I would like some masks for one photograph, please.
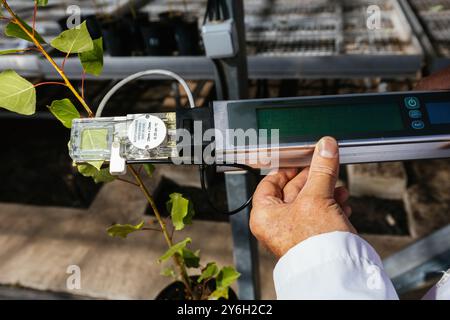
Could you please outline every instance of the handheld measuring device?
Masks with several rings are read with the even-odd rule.
[[[450,157],[450,91],[414,92],[346,95],[214,102],[209,108],[183,109],[173,113],[159,113],[107,118],[77,119],[73,121],[70,146],[70,155],[75,162],[110,161],[111,173],[120,174],[125,172],[125,163],[168,162],[187,156],[180,153],[180,146],[188,144],[193,148],[205,148],[210,142],[193,138],[187,142],[180,143],[179,129],[195,134],[195,121],[200,122],[202,135],[208,129],[214,128],[214,132],[223,138],[220,144],[216,144],[212,156],[215,163],[226,165],[234,163],[259,168],[270,166],[270,157],[279,157],[275,163],[280,167],[300,167],[309,165],[316,142],[323,136],[333,136],[338,140],[340,151],[340,160],[342,164],[440,158]],[[237,131],[244,132],[258,131],[258,140],[249,143],[247,139],[227,139]],[[261,132],[269,133],[269,139],[259,140]],[[274,131],[278,137],[275,144],[270,138]],[[269,151],[262,160],[260,154],[261,150]],[[253,161],[257,158],[262,161]]]

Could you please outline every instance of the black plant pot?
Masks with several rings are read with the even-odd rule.
[[[107,52],[112,56],[131,56],[134,46],[133,40],[132,33],[130,29],[123,19],[119,18],[101,18],[100,23],[102,32],[104,48],[105,52]]]
[[[86,24],[89,32],[92,39],[97,39],[101,37],[102,35],[101,28],[100,24],[95,15],[90,15],[86,16],[82,16],[81,18],[81,22],[86,21]],[[63,31],[67,30],[67,21],[68,17],[65,17],[57,21]]]
[[[141,30],[146,54],[150,56],[168,56],[173,55],[176,49],[175,37],[173,31],[171,27],[168,23],[160,21],[153,21],[141,26]]]
[[[169,285],[158,294],[155,300],[187,300],[185,293],[185,286],[180,280]],[[239,299],[238,298],[235,292],[230,287],[229,292],[229,300],[235,301]],[[209,281],[207,285],[211,292],[215,290],[216,285],[214,281]],[[194,283],[198,280],[198,276],[193,276],[189,278],[191,278]],[[222,298],[218,300],[226,300]]]
[[[125,26],[129,29],[129,33],[131,37],[130,39],[127,39],[131,47],[132,55],[136,56],[140,56],[144,54],[145,47],[144,42],[142,31],[142,27],[147,25],[149,21],[149,17],[147,13],[140,12],[135,16],[131,15],[127,15],[123,17],[123,22]]]
[[[199,46],[200,39],[198,22],[196,18],[186,15],[180,12],[164,12],[159,15],[160,20],[167,23],[171,28],[174,35],[173,41],[177,51],[178,55],[187,56],[192,56],[200,54],[200,44]]]

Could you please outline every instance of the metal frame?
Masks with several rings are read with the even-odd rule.
[[[325,37],[334,43],[332,52],[315,52],[306,50],[300,53],[290,52],[284,52],[250,55],[248,59],[249,79],[265,79],[332,78],[336,79],[370,77],[415,77],[421,68],[423,60],[423,53],[420,43],[408,23],[404,11],[399,3],[404,0],[380,0],[373,3],[387,3],[393,6],[392,14],[394,23],[395,36],[405,40],[410,48],[407,53],[372,52],[373,48],[364,53],[348,52],[344,48],[346,39],[350,37],[363,37],[361,31],[344,31],[345,17],[341,4],[330,2],[336,8],[331,18],[335,19],[336,28],[332,31],[301,31],[302,36],[316,40]],[[210,61],[205,57],[106,57],[104,73],[99,79],[119,79],[144,68],[163,68],[170,69],[187,79],[214,79],[214,69]],[[28,56],[18,55],[14,56],[0,57],[0,69],[12,68],[25,75],[52,79],[58,77],[45,60],[36,57],[33,61],[37,65],[31,65]],[[55,21],[66,13],[56,5],[42,10],[40,16],[40,33],[49,40],[56,35],[58,27]],[[258,26],[262,17],[257,16],[267,1],[261,0],[246,2],[246,6],[253,16],[246,21],[247,27],[253,25]],[[65,71],[71,79],[81,79],[82,70],[77,58],[67,60]],[[167,4],[161,1],[154,1],[142,9],[154,14],[167,9]],[[387,30],[386,32],[374,31],[365,35],[371,42],[378,40],[384,41],[393,31]],[[199,14],[203,8],[201,4],[206,1],[200,0],[189,5],[189,10]],[[278,8],[274,4],[272,16],[268,19],[286,16],[285,8],[281,7],[281,14],[277,13]],[[10,48],[15,45],[10,38],[0,39],[0,47]],[[83,9],[83,14],[94,13],[94,8]],[[314,23],[319,24],[322,19],[321,15],[313,18]],[[106,10],[113,10],[114,5],[109,3]],[[145,4],[146,0],[139,0],[139,5]],[[24,9],[24,17],[30,13]],[[14,4],[22,5],[19,1],[13,1]],[[56,59],[57,63],[62,63],[61,59]],[[32,9],[28,4],[25,9]],[[255,36],[250,31],[248,36]],[[361,6],[365,1],[359,0]],[[285,5],[283,1],[277,0]]]
[[[402,294],[412,290],[426,283],[427,278],[431,275],[442,274],[450,265],[450,225],[449,225],[422,239],[400,251],[383,260],[385,270],[391,279],[398,293]]]
[[[445,67],[450,66],[450,56],[443,56],[438,52],[436,50],[431,39],[432,35],[427,32],[421,21],[420,16],[420,12],[415,12],[414,8],[411,0],[398,0],[407,18],[410,25],[420,42],[423,48],[425,55],[426,60],[426,64],[430,73],[443,69]]]
[[[254,300],[260,298],[259,277],[258,248],[256,240],[251,233],[249,228],[250,208],[248,207],[236,214],[230,217],[234,246],[233,250],[236,269],[242,274],[238,281],[239,294],[239,298],[243,300]],[[246,54],[243,0],[224,0],[227,6],[231,16],[235,22],[238,38],[238,46],[240,49],[235,57],[216,61],[223,70],[224,77],[224,81],[227,87],[227,98],[232,99],[245,99],[248,95],[248,76]],[[253,183],[246,172],[232,172],[225,175],[228,204],[230,210],[237,208],[247,201],[250,197]],[[221,78],[216,80],[220,82]]]

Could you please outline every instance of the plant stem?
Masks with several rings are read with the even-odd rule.
[[[69,89],[81,104],[88,114],[89,117],[94,117],[94,113],[92,111],[85,101],[74,87],[64,72],[56,63],[53,59],[46,51],[41,44],[36,38],[33,33],[28,30],[21,22],[5,0],[1,0],[5,9],[7,10],[12,17],[11,21],[20,27],[25,34],[32,40],[34,44],[44,56],[50,63],[62,78]]]
[[[35,83],[34,88],[36,88],[40,86],[47,85],[59,85],[68,87],[67,86],[65,83],[61,82],[42,82],[37,84],[36,85]]]
[[[139,187],[141,186],[137,183],[124,179],[120,178],[116,178],[117,180],[122,182],[130,184],[135,186]]]
[[[142,179],[132,165],[128,165],[128,167],[145,196],[153,211],[155,216],[159,223],[163,234],[167,244],[169,248],[173,246],[173,243],[165,222],[160,213],[153,198],[150,194]],[[182,281],[185,286],[187,291],[192,298],[195,299],[195,297],[192,291],[192,285],[185,266],[183,262],[179,258],[177,255],[174,255],[174,261],[178,268],[181,276]]]
[[[85,99],[85,83],[86,77],[86,73],[83,69],[82,75],[81,90],[81,92],[83,100]]]
[[[63,69],[60,68],[35,37],[35,19],[34,17],[32,32],[29,31],[21,22],[5,0],[1,0],[5,9],[8,11],[12,18],[10,21],[19,26],[22,30],[32,41],[36,47],[44,56],[58,73],[64,81],[64,83],[60,82],[45,82],[35,85],[35,87],[48,84],[63,85],[69,88],[73,94],[81,104],[88,114],[89,117],[94,117],[94,114],[84,99],[84,88],[82,95],[79,94],[66,75]],[[159,211],[153,198],[150,194],[138,172],[129,164],[129,168],[137,182],[136,186],[139,186],[153,210],[158,221],[165,239],[169,247],[173,246],[172,238],[168,232],[166,225]],[[184,263],[178,255],[174,255],[173,259],[179,270],[182,281],[186,288],[187,293],[194,299],[197,299],[192,290],[192,285]],[[64,58],[63,67],[64,67],[65,62],[69,54]],[[37,3],[35,0],[36,9],[37,9]],[[35,10],[34,16],[36,14],[37,10]]]
[[[64,72],[65,68],[65,64],[70,55],[70,51],[69,51],[64,58],[62,62],[61,67],[62,72]]]

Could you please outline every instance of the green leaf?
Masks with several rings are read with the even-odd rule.
[[[180,242],[175,244],[164,253],[158,260],[160,263],[165,261],[167,260],[176,254],[180,254],[181,256],[183,248],[186,248],[187,244],[192,242],[191,238],[186,238],[186,239]]]
[[[228,301],[229,295],[229,287],[224,287],[226,288],[219,288],[212,292],[208,299],[211,300],[218,300],[221,298],[227,299]]]
[[[108,146],[108,130],[104,128],[93,128],[91,129],[87,129],[82,132],[80,148],[83,150],[98,151],[102,152],[106,150]],[[87,163],[91,164],[94,167],[100,170],[102,165],[105,161],[92,161]]]
[[[47,6],[48,4],[48,0],[35,0],[38,6],[43,7],[43,6]]]
[[[106,150],[108,146],[108,130],[104,128],[94,128],[90,129],[83,130],[81,138],[81,144],[80,146],[81,150],[90,150],[94,151],[97,150],[99,151]]]
[[[176,274],[172,267],[167,267],[162,270],[161,275],[168,277],[175,278],[176,276]]]
[[[199,267],[200,259],[200,252],[199,250],[194,253],[194,252],[186,248],[183,248],[181,252],[181,255],[184,261],[187,268],[197,268]]]
[[[85,52],[79,53],[79,58],[81,62],[83,69],[86,73],[91,75],[98,76],[102,73],[103,69],[103,42],[102,38],[98,38],[100,39],[93,40],[93,50]]]
[[[115,180],[115,177],[111,175],[108,168],[101,169],[99,170],[95,167],[92,165],[88,163],[89,164],[85,164],[79,165],[77,166],[79,173],[86,177],[90,177],[93,178],[94,182],[97,183],[106,183]]]
[[[22,49],[6,49],[8,50],[4,50],[0,51],[0,55],[6,55],[10,54],[21,53],[25,51]]]
[[[6,27],[4,32],[6,36],[10,37],[23,39],[30,42],[34,41],[29,37],[27,33],[19,27],[19,25],[13,22],[9,22],[7,26]],[[30,26],[24,21],[21,18],[17,17],[17,18],[29,33],[32,34],[33,30],[31,26]],[[34,34],[34,36],[39,43],[43,44],[47,43],[45,41],[40,34],[38,34],[35,29]]]
[[[187,199],[182,196],[183,195],[178,193],[174,193],[170,195],[170,199],[167,203],[167,210],[170,212],[173,225],[177,231],[184,229],[185,225],[192,223],[192,219],[195,214],[192,203]]]
[[[98,173],[93,176],[92,177],[95,183],[106,183],[114,181],[116,178],[116,177],[110,174],[109,168],[105,168],[97,171],[97,172]]]
[[[25,115],[31,115],[35,113],[36,105],[36,90],[32,83],[31,83],[12,70],[6,70],[0,74],[0,107],[4,108],[13,112]]]
[[[91,161],[87,163],[94,167],[98,170],[101,170],[102,164],[103,166],[104,161]]]
[[[63,32],[57,37],[51,41],[51,46],[57,49],[62,52],[70,54],[71,53],[79,53],[91,51],[94,49],[94,44],[91,38],[87,28],[86,21],[81,24],[71,29],[67,30]]]
[[[87,177],[93,177],[99,170],[96,169],[96,168],[89,164],[84,164],[80,165],[77,165],[78,172],[84,176]]]
[[[51,113],[67,128],[72,128],[72,119],[80,118],[80,115],[76,108],[69,99],[64,99],[62,100],[56,100],[52,102],[51,106],[48,107]]]
[[[153,173],[154,173],[155,169],[154,165],[150,164],[143,164],[143,167],[145,171],[149,177],[152,177]]]
[[[134,225],[127,224],[123,225],[119,224],[114,225],[107,229],[108,235],[112,237],[120,237],[125,239],[131,233],[136,232],[142,230],[142,229],[144,225],[144,221],[143,220],[140,224]]]
[[[216,289],[209,297],[209,299],[216,300],[221,298],[228,299],[229,295],[229,288],[233,282],[237,280],[241,275],[232,267],[225,267],[221,269],[216,278]]]
[[[228,287],[239,278],[241,274],[238,272],[232,267],[223,267],[220,271],[216,279],[217,283],[217,288],[223,288]]]
[[[216,263],[214,262],[210,263],[208,263],[206,267],[202,270],[202,273],[198,279],[197,282],[200,283],[204,280],[206,280],[210,278],[216,277],[219,272],[219,269]]]

